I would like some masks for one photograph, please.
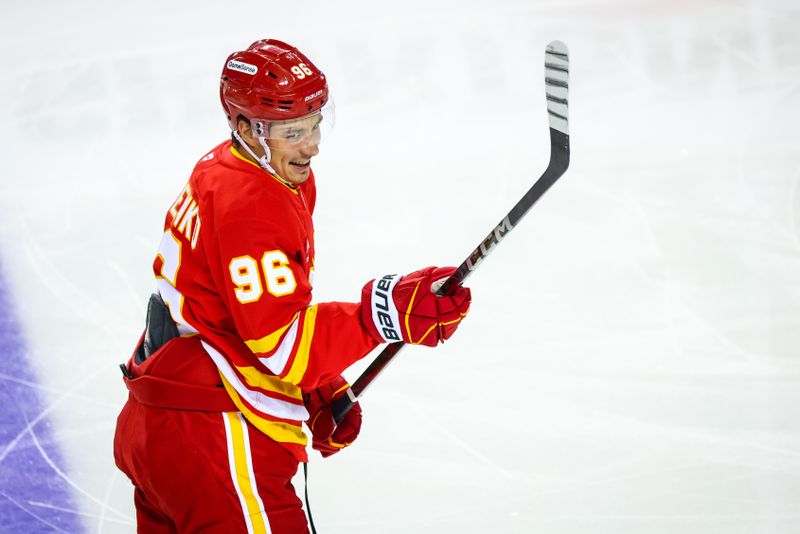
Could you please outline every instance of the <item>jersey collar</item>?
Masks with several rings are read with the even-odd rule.
[[[232,142],[230,146],[230,151],[232,155],[241,160],[251,165],[256,168],[265,172],[272,178],[279,183],[291,191],[295,194],[297,194],[297,187],[270,173],[261,168],[258,164],[247,158],[237,150]]]

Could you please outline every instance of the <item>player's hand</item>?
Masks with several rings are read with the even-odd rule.
[[[443,281],[456,271],[455,267],[428,267],[404,276],[390,275],[369,281],[362,290],[362,320],[372,335],[381,342],[397,342],[401,341],[411,344],[434,346],[452,336],[462,320],[468,313],[471,301],[471,293],[469,288],[459,286],[453,295],[441,297],[435,293]]]
[[[350,385],[340,376],[333,381],[318,388],[304,395],[304,402],[310,417],[306,423],[312,434],[312,447],[320,452],[323,457],[327,457],[352,444],[359,434],[362,421],[362,412],[359,402],[355,402],[351,408],[337,426],[332,413],[332,403],[345,394]]]

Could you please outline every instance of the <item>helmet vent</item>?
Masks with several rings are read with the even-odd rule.
[[[266,105],[270,107],[280,109],[280,110],[291,111],[293,102],[292,100],[280,100],[276,102],[274,99],[263,97],[261,97],[261,101]]]
[[[267,71],[267,75],[273,78],[277,79],[278,77],[277,75],[270,71]]]

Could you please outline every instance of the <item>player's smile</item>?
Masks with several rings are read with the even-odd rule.
[[[306,146],[286,148],[277,146],[277,143],[273,143],[269,140],[271,155],[270,163],[273,168],[282,179],[292,184],[297,185],[308,179],[311,159],[319,153],[319,148],[317,144],[311,144]]]

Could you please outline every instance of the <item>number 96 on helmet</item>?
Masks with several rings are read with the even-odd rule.
[[[322,131],[332,128],[334,120],[334,107],[329,95],[326,77],[306,56],[294,47],[278,40],[268,39],[254,42],[246,50],[232,53],[227,59],[220,78],[220,100],[231,130],[236,132],[239,119],[248,120],[256,135],[270,140],[273,146],[291,146],[319,144],[324,136]]]

